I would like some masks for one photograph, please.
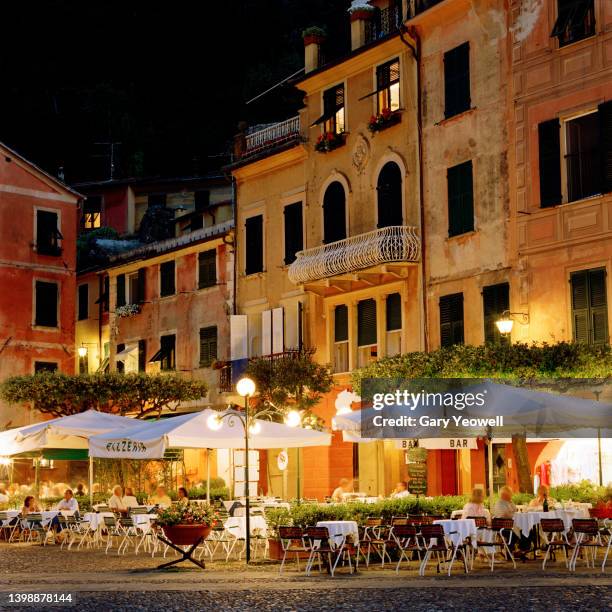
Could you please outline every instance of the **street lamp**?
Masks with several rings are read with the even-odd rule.
[[[508,310],[504,310],[500,318],[495,323],[500,333],[504,336],[511,334],[513,328],[514,320],[518,320],[523,325],[529,324],[529,315],[526,313],[513,313]]]
[[[88,350],[86,346],[82,346],[78,347],[78,354],[80,358],[84,358],[87,354]]]
[[[265,402],[265,407],[254,414],[250,413],[249,400],[256,392],[256,386],[254,381],[248,377],[244,377],[237,382],[236,387],[237,393],[244,398],[244,414],[233,411],[222,414],[212,414],[207,420],[207,426],[214,431],[219,430],[223,424],[223,420],[227,418],[230,426],[234,425],[234,419],[238,419],[243,427],[244,433],[245,463],[245,488],[244,492],[246,503],[245,511],[246,529],[246,562],[250,563],[250,502],[249,479],[249,438],[261,432],[261,423],[256,419],[263,418],[269,418],[282,415],[282,411],[270,402]],[[285,415],[285,425],[295,428],[301,424],[301,415],[297,410],[293,410]]]

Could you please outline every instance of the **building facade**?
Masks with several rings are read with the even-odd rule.
[[[80,195],[0,143],[0,224],[3,234],[0,257],[0,381],[15,375],[30,374],[44,370],[74,373],[75,348],[76,238]],[[36,413],[21,406],[0,404],[0,428],[16,427],[40,420]]]

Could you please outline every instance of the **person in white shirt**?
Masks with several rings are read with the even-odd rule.
[[[134,496],[132,488],[126,486],[125,493],[122,499],[124,506],[129,509],[135,507],[139,505],[136,497]]]
[[[116,485],[113,489],[113,495],[109,498],[108,504],[110,509],[118,512],[127,513],[127,508],[123,501],[123,491],[120,485]]]
[[[149,503],[155,506],[158,506],[162,508],[170,507],[172,502],[169,496],[167,495],[165,487],[161,486],[157,487],[155,495],[151,496],[149,499]]]
[[[406,481],[401,481],[397,483],[396,487],[391,494],[390,497],[394,499],[402,498],[410,496],[410,492],[408,490],[408,486]]]
[[[66,489],[64,493],[64,498],[57,504],[56,509],[61,511],[76,512],[79,510],[79,506],[77,500],[74,498],[72,489]]]

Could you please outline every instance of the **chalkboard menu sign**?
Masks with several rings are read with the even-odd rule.
[[[406,461],[408,472],[408,489],[411,494],[424,495],[427,493],[427,449],[417,447],[406,450]]]

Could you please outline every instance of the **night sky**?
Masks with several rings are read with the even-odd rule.
[[[303,66],[302,28],[312,25],[327,25],[332,43],[338,48],[349,45],[348,0],[232,0],[189,2],[152,3],[139,0],[46,0],[40,3],[12,2],[3,4],[2,29],[3,52],[0,58],[0,139],[53,174],[63,165],[67,182],[109,178],[108,143],[117,142],[117,177],[144,175],[188,175],[209,170],[228,162],[217,156],[226,153],[237,124],[242,118],[252,123],[282,120],[298,109],[302,97],[288,86],[247,107],[245,101]]]

